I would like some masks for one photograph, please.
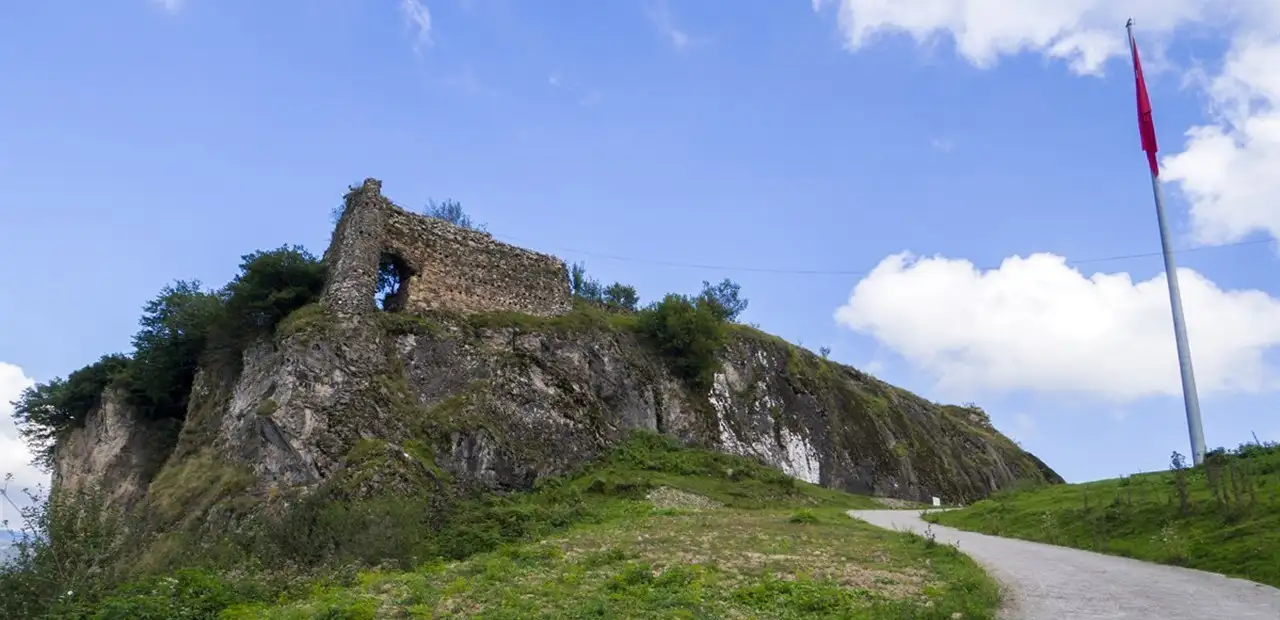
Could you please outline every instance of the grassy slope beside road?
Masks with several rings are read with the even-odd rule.
[[[1044,542],[1215,572],[1280,587],[1280,447],[1254,445],[1231,451],[1213,451],[1206,460],[1206,465],[1081,484],[1060,485],[998,493],[965,509],[929,514],[929,521],[972,531]]]
[[[521,541],[456,562],[430,562],[413,571],[370,571],[361,574],[354,585],[319,590],[308,597],[285,604],[247,606],[227,611],[223,618],[427,618],[450,617],[511,618],[721,618],[913,618],[992,617],[999,598],[997,587],[973,562],[954,549],[901,533],[883,531],[847,518],[845,509],[876,506],[869,498],[845,494],[797,481],[744,459],[677,447],[658,437],[641,437],[582,474],[559,482],[592,497],[589,516],[575,525],[536,540]]]
[[[419,505],[398,497],[366,505],[337,506],[327,502],[243,542],[228,537],[220,555],[191,555],[181,565],[129,577],[127,582],[80,580],[71,596],[61,584],[55,603],[40,598],[36,580],[59,576],[45,565],[64,556],[49,547],[36,547],[20,565],[0,569],[0,616],[91,620],[180,619],[186,620],[289,619],[372,620],[376,618],[886,618],[993,618],[999,599],[998,585],[957,549],[903,533],[882,530],[847,518],[845,510],[878,506],[874,500],[803,483],[749,459],[682,447],[659,435],[639,433],[575,475],[543,481],[534,491],[463,501],[443,521],[423,522]],[[258,555],[227,555],[236,547]]]

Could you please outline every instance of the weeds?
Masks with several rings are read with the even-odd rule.
[[[118,583],[120,575],[115,562],[120,554],[123,529],[120,513],[110,509],[102,492],[91,490],[48,497],[39,491],[19,490],[24,499],[16,498],[8,487],[13,477],[8,475],[0,492],[0,498],[20,514],[21,523],[0,522],[0,529],[17,528],[18,535],[13,545],[13,556],[0,567],[0,618],[35,618],[67,609],[82,599],[94,599]]]

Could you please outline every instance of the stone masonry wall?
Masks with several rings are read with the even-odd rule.
[[[384,252],[395,256],[408,271],[402,275],[401,310],[411,312],[446,310],[461,312],[509,311],[542,316],[560,315],[573,307],[567,268],[561,259],[498,242],[489,233],[462,228],[438,219],[410,213],[394,205],[381,194],[381,182],[375,179],[367,179],[347,196],[345,208],[325,257],[331,267],[323,298],[330,309],[342,315],[373,311],[379,261]]]

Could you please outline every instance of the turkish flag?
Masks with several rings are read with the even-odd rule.
[[[1137,97],[1138,118],[1142,149],[1146,152],[1150,169],[1153,176],[1158,176],[1158,166],[1156,157],[1158,149],[1150,101],[1146,86],[1136,43],[1130,32],[1130,42],[1135,74]]]

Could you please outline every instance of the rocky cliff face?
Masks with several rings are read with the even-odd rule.
[[[178,422],[174,420],[150,421],[142,419],[126,404],[123,396],[109,389],[103,396],[101,403],[87,418],[85,426],[78,428],[58,443],[53,464],[52,479],[53,488],[74,492],[91,488],[101,489],[108,502],[126,509],[132,508],[145,494],[148,484],[167,459],[174,444]]]
[[[750,328],[733,326],[710,391],[693,394],[627,327],[628,318],[587,307],[575,308],[561,260],[503,244],[488,235],[402,211],[380,194],[380,183],[372,178],[350,191],[325,259],[328,276],[321,302],[298,310],[276,327],[274,339],[252,345],[234,368],[208,363],[197,374],[182,427],[141,420],[108,393],[86,424],[57,447],[55,486],[63,490],[101,486],[119,506],[138,509],[154,530],[173,528],[320,487],[356,496],[384,492],[419,493],[471,485],[497,490],[527,488],[540,478],[567,472],[595,456],[634,428],[660,432],[687,442],[760,459],[808,482],[863,493],[918,500],[969,501],[1021,479],[1060,481],[1045,465],[990,427],[981,411],[939,406]],[[372,299],[388,264],[399,282],[386,312],[377,311]]]
[[[235,373],[206,368],[198,376],[188,415],[176,445],[156,475],[153,433],[111,400],[91,416],[90,424],[57,450],[58,485],[74,488],[89,481],[106,485],[121,505],[145,504],[161,528],[174,525],[242,496],[268,497],[280,490],[309,488],[341,480],[355,485],[354,492],[429,492],[420,485],[464,483],[497,490],[527,488],[540,477],[564,473],[592,458],[631,429],[647,429],[732,453],[753,456],[806,481],[855,492],[922,500],[936,495],[950,502],[970,501],[1022,478],[1061,481],[1052,471],[989,426],[979,411],[939,406],[750,328],[736,326],[710,394],[691,394],[630,331],[613,327],[608,316],[594,310],[547,318],[507,314],[421,316],[385,313],[342,319],[311,306],[282,325],[276,341],[262,343],[245,353],[243,369]]]

